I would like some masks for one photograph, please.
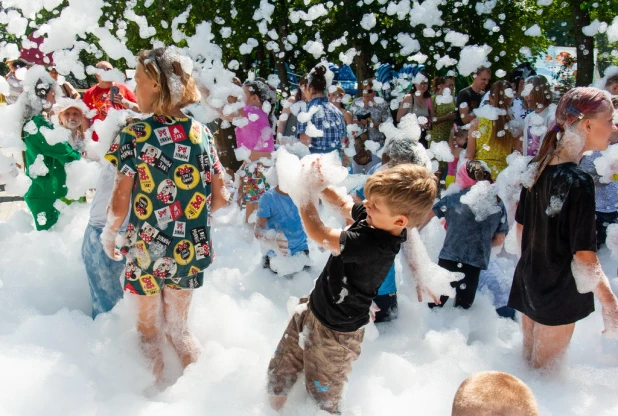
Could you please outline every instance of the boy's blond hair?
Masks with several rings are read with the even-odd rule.
[[[364,190],[367,197],[377,196],[382,197],[389,210],[391,215],[405,215],[408,219],[408,227],[415,227],[423,222],[427,214],[432,207],[437,193],[437,185],[435,176],[426,167],[410,164],[401,164],[391,168],[377,172],[368,178]]]
[[[466,379],[460,386],[456,393],[453,403],[452,416],[538,416],[539,412],[535,397],[530,388],[522,381],[516,377],[506,373],[489,371],[474,374]]]

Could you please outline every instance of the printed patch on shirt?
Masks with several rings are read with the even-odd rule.
[[[137,237],[137,230],[136,230],[134,225],[130,223],[127,225],[127,229],[125,235],[125,245],[127,246],[131,246],[135,244]]]
[[[203,186],[205,186],[212,181],[210,159],[208,153],[203,153],[198,155],[197,156],[197,165],[200,172],[200,176],[202,180]]]
[[[207,235],[206,228],[202,226],[191,229],[190,233],[191,239],[195,247],[196,259],[200,260],[204,258],[210,254],[210,250]]]
[[[184,162],[188,162],[189,160],[191,149],[189,145],[176,144],[173,158]]]
[[[163,127],[155,129],[155,134],[161,146],[173,143],[170,131],[168,127]]]
[[[136,157],[136,141],[130,141],[132,142],[124,143],[121,147],[120,145],[120,150],[119,154],[121,163]]]
[[[185,209],[185,215],[187,219],[192,220],[199,217],[206,203],[206,196],[199,192],[195,192]]]
[[[190,129],[189,138],[192,144],[198,144],[202,142],[202,130],[199,123],[193,122]]]
[[[127,282],[123,290],[132,294],[139,295],[139,292],[131,285],[132,284]]]
[[[157,236],[150,246],[150,250],[155,258],[159,258],[165,254],[172,243],[172,238],[160,231]]]
[[[136,215],[140,220],[146,220],[152,214],[153,208],[152,202],[150,200],[147,196],[139,192],[135,197],[134,203],[133,204],[133,208]]]
[[[194,266],[191,266],[189,270],[189,276],[192,276],[202,271],[198,268]]]
[[[117,168],[118,166],[118,159],[113,154],[109,153],[107,154],[106,154],[104,158]]]
[[[159,228],[164,229],[166,228],[168,223],[174,221],[179,218],[182,214],[182,208],[179,201],[177,201],[171,205],[155,211],[155,215]]]
[[[169,179],[164,179],[159,185],[157,191],[157,198],[161,201],[166,204],[170,204],[174,202],[177,194],[177,188],[173,181]]]
[[[202,285],[197,276],[196,276],[189,278],[187,281],[187,287],[190,289],[196,289],[200,287]]]
[[[173,164],[173,161],[166,156],[165,154],[161,154],[154,167],[159,170],[166,174],[168,174],[169,171]]]
[[[186,234],[186,222],[184,222],[176,221],[174,225],[173,237],[179,237],[184,238]]]
[[[171,211],[169,207],[165,207],[163,208],[155,211],[155,215],[159,228],[164,229],[166,228],[168,223],[173,221],[172,218]]]
[[[135,137],[138,143],[142,143],[146,141],[150,136],[152,132],[151,126],[147,123],[142,122],[138,122],[129,126],[122,131],[125,133]]]
[[[160,288],[157,283],[155,279],[152,275],[144,275],[139,278],[139,281],[144,293],[147,295],[155,295],[160,292]]]
[[[151,262],[150,256],[145,242],[140,240],[135,243],[134,250],[134,255],[137,261],[138,266],[142,269],[146,269],[150,266]]]
[[[172,118],[167,116],[155,115],[154,117],[153,115],[153,120],[161,124],[170,125],[175,124],[176,120]]]
[[[181,124],[177,124],[173,126],[170,126],[169,128],[172,140],[175,143],[183,141],[187,139],[187,136],[183,126]]]
[[[139,269],[135,263],[131,262],[127,262],[124,269],[124,278],[130,281],[134,281],[137,280],[140,276],[142,272],[141,269]]]
[[[176,263],[173,258],[168,257],[164,257],[159,259],[154,263],[153,270],[153,275],[158,278],[167,279],[172,277],[176,275],[177,269]]]
[[[177,243],[175,247],[173,252],[174,258],[178,264],[182,265],[186,265],[190,263],[193,259],[194,255],[194,248],[192,244],[189,240],[184,239]]]
[[[155,183],[153,179],[151,171],[146,163],[142,163],[137,166],[137,170],[140,186],[143,192],[150,193],[155,189]]]
[[[121,168],[120,172],[129,177],[132,178],[135,176],[136,172],[127,165],[126,164]]]
[[[184,190],[188,190],[192,189],[196,187],[200,179],[199,173],[195,167],[189,164],[182,164],[175,170],[174,175],[174,179],[176,184],[179,188]]]
[[[145,144],[142,148],[140,154],[139,159],[145,162],[150,166],[154,166],[159,159],[162,153],[161,150],[149,144]]]
[[[158,230],[147,222],[144,222],[140,230],[139,237],[147,243],[151,243],[154,238],[156,238],[159,232]]]

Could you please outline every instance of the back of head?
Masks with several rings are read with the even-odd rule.
[[[327,87],[327,81],[326,76],[328,69],[324,63],[320,63],[313,68],[307,76],[307,85],[312,88],[317,92],[323,92]]]
[[[200,95],[195,81],[192,75],[193,63],[191,59],[180,52],[177,48],[171,46],[141,51],[138,57],[138,63],[142,65],[147,76],[159,85],[159,90],[152,107],[154,112],[158,114],[168,114],[176,107],[184,107],[200,100]]]
[[[489,103],[494,107],[506,110],[510,110],[510,103],[514,93],[512,89],[512,85],[508,81],[504,80],[500,80],[495,82],[491,85],[489,99]],[[507,92],[508,88],[512,91]]]
[[[477,182],[482,181],[487,181],[492,182],[491,176],[491,172],[486,163],[478,160],[471,160],[466,163],[466,171],[469,177]]]
[[[527,79],[526,83],[532,85],[532,89],[529,94],[529,98],[530,102],[531,110],[535,110],[537,108],[546,107],[550,105],[552,101],[552,94],[551,87],[547,79],[542,75],[536,75]]]
[[[253,94],[258,96],[262,104],[266,102],[270,103],[272,111],[277,100],[276,90],[268,84],[265,79],[261,78],[255,78],[254,80],[245,82],[244,85],[248,87],[249,91]]]
[[[474,374],[466,379],[460,386],[456,393],[453,403],[452,416],[538,416],[539,412],[534,394],[528,386],[518,378],[506,373],[489,371]]]
[[[383,161],[388,163],[389,168],[401,164],[412,164],[422,166],[429,168],[431,166],[431,162],[424,148],[420,143],[405,137],[392,137],[387,140],[383,149]],[[386,156],[388,160],[384,160],[384,156]]]
[[[365,194],[369,197],[377,196],[382,197],[391,215],[405,215],[408,219],[408,227],[415,227],[422,223],[434,203],[437,192],[437,182],[435,176],[426,167],[410,164],[401,164],[389,169],[379,171],[369,177],[365,185]]]
[[[604,111],[608,108],[613,108],[610,94],[606,91],[592,87],[576,87],[566,92],[562,97],[558,103],[555,114],[555,126],[545,134],[540,150],[532,162],[539,162],[540,164],[535,183],[538,178],[555,153],[559,145],[566,146],[565,141],[559,139],[564,131],[571,131],[576,128],[578,123],[585,118],[592,118],[600,112]]]

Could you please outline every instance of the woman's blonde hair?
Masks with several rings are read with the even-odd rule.
[[[392,215],[405,215],[408,219],[408,227],[415,227],[421,224],[432,207],[437,193],[437,185],[435,176],[425,167],[407,163],[398,165],[389,169],[377,172],[369,177],[365,185],[365,194],[368,198],[378,196],[382,198]]]
[[[195,80],[191,74],[192,70],[192,63],[191,59],[183,55],[174,47],[162,47],[151,50],[144,50],[140,52],[137,59],[139,64],[141,64],[147,76],[159,85],[159,90],[155,97],[152,107],[154,113],[163,115],[168,114],[176,107],[184,107],[200,100],[200,95]]]

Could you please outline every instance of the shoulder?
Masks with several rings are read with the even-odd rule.
[[[584,170],[579,166],[571,163],[567,163],[558,166],[553,176],[552,181],[555,185],[567,185],[571,191],[590,192],[594,193],[594,181],[591,175]]]

